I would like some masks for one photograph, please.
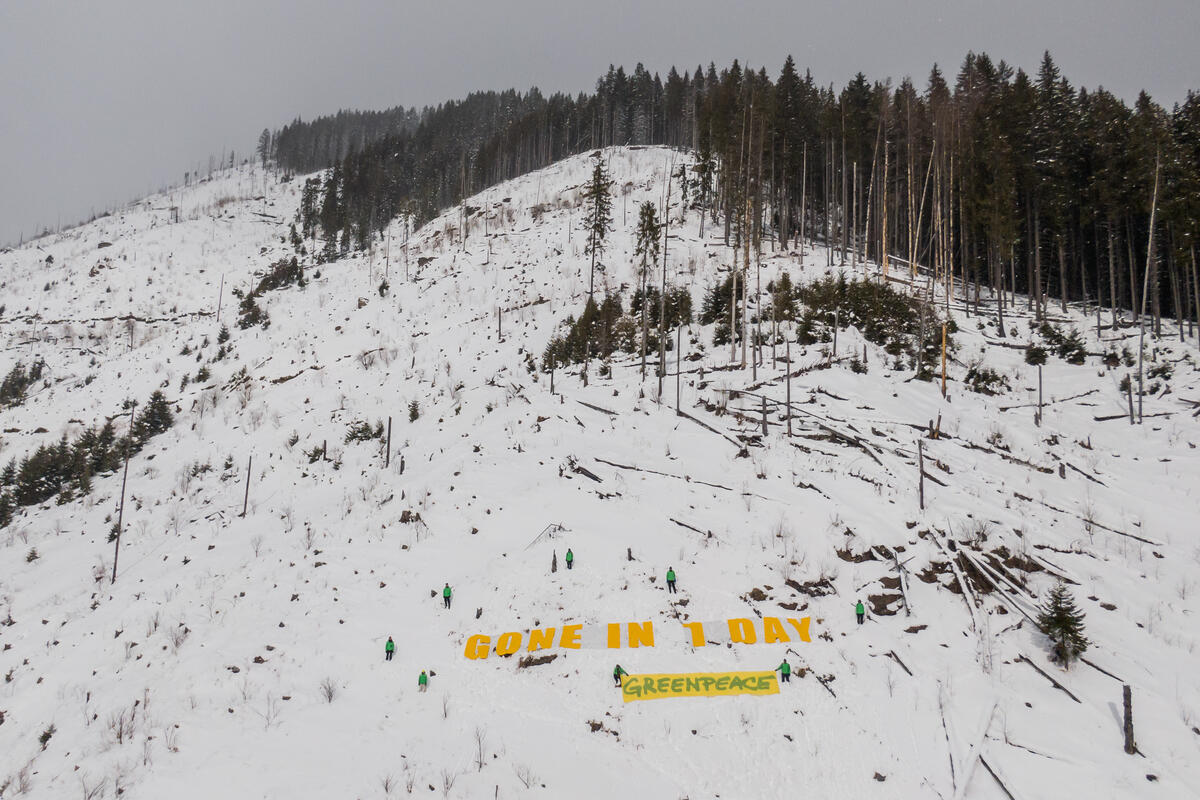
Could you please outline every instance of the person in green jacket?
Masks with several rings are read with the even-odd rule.
[[[428,677],[425,671],[423,669],[420,674],[418,679],[419,691],[421,692],[425,692],[427,688],[428,682]]]
[[[864,605],[860,599],[856,605],[855,610],[857,617],[857,621],[859,625],[863,624],[865,617],[865,609]]]
[[[620,687],[621,683],[621,675],[629,675],[618,663],[615,667],[613,672],[614,682],[617,687]]]
[[[666,574],[666,581],[669,593],[676,593],[676,585],[675,587],[676,577],[672,566],[670,567]]]
[[[392,638],[389,637],[385,645],[385,660],[388,661],[392,660],[395,649],[395,644]]]
[[[452,592],[451,588],[448,583],[446,583],[442,593],[444,601],[444,607],[448,609],[451,607],[451,600]]]
[[[789,682],[790,679],[791,669],[790,665],[786,659],[775,669],[780,672],[780,682]]]
[[[572,568],[574,557],[572,550],[568,548],[565,558],[568,571]]]

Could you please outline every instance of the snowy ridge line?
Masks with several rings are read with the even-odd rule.
[[[237,308],[172,324],[97,323],[84,340],[53,324],[0,325],[0,348],[29,339],[19,352],[55,365],[22,404],[0,410],[0,465],[55,447],[66,423],[158,390],[178,399],[175,424],[130,461],[119,577],[109,575],[120,474],[92,474],[90,492],[20,508],[0,536],[0,684],[6,798],[23,783],[31,798],[73,798],[102,781],[105,800],[209,800],[215,785],[255,797],[393,797],[425,786],[450,797],[780,797],[798,785],[821,797],[1195,797],[1200,763],[1191,726],[1200,717],[1199,657],[1187,622],[1200,612],[1190,520],[1199,516],[1200,439],[1192,407],[1176,400],[1200,396],[1193,341],[1148,340],[1144,425],[1093,421],[1099,411],[1124,409],[1127,369],[1049,355],[1043,424],[1001,408],[1037,402],[1035,371],[998,336],[994,298],[966,316],[961,282],[933,298],[957,320],[946,398],[939,383],[916,380],[907,352],[890,353],[851,326],[838,331],[839,359],[821,342],[831,331],[801,302],[797,316],[764,328],[758,365],[730,363],[712,324],[672,329],[674,387],[641,380],[636,352],[556,369],[552,393],[541,355],[568,315],[579,317],[591,263],[579,225],[593,161],[585,155],[506,183],[465,202],[491,211],[470,215],[464,249],[460,206],[409,236],[405,253],[420,277],[399,269],[403,221],[391,221],[371,248],[315,265],[321,233],[303,238],[304,253],[279,238],[300,208],[304,182],[241,169],[175,192],[169,204],[196,210],[177,223],[138,207],[0,256],[7,315],[156,317],[246,283],[265,265],[294,255],[322,277],[258,299],[270,326],[239,328]],[[624,334],[641,321],[626,311],[639,281],[636,227],[642,202],[660,209],[671,155],[662,149],[605,149],[617,189],[597,293],[624,290]],[[724,245],[724,218],[680,201],[673,177],[665,280],[699,307],[745,253]],[[462,655],[474,631],[530,631],[563,621],[651,620],[661,647],[560,649],[472,661]],[[625,705],[612,680],[614,666],[638,674],[794,670],[778,694]],[[1096,644],[1082,656],[1094,670],[1051,666],[1047,639],[1027,619],[1062,576]],[[764,241],[761,284],[798,286],[837,275],[841,252],[805,241],[801,249]],[[719,646],[732,611],[756,626],[767,618],[812,617],[813,646],[762,641],[752,647]],[[1135,681],[1138,745],[1149,757],[1122,753],[1120,722],[1106,704],[1119,703],[1122,675]],[[1085,352],[1104,352],[1122,331],[1097,330],[1076,306],[1050,324],[1078,330]],[[1030,317],[1005,314],[1007,344],[1043,343]],[[759,267],[753,255],[743,284],[749,314],[773,308],[771,293],[756,296]],[[755,394],[741,420],[721,419],[719,403],[736,385]],[[914,440],[935,427],[941,439],[925,439],[925,510],[918,503]],[[970,391],[968,367],[1003,377],[995,397]],[[1014,662],[1025,654],[1085,703],[1067,703],[1041,674]],[[692,620],[717,621],[698,648],[685,633]],[[122,268],[92,272],[99,241]],[[999,707],[1004,731],[993,720],[982,739],[972,739],[990,708]],[[879,279],[878,265],[850,270],[847,279]],[[790,380],[793,435],[788,437],[786,383]],[[667,570],[678,574],[678,592],[664,586]]]

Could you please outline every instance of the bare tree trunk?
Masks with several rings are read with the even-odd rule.
[[[1139,389],[1138,406],[1138,419],[1140,424],[1143,420],[1144,368],[1143,370],[1144,352],[1146,300],[1154,251],[1154,235],[1159,179],[1159,159],[1156,153],[1156,164],[1151,213],[1149,221],[1146,271],[1144,278],[1139,339],[1138,384]]]
[[[646,375],[648,336],[648,326],[647,313],[648,299],[647,295],[648,273],[645,254],[643,253],[641,267],[641,330],[641,379],[644,383]]]
[[[787,338],[785,348],[786,370],[786,393],[787,415],[787,431],[789,438],[792,434],[792,418],[791,395],[791,373],[790,346],[790,338]]]
[[[889,263],[888,258],[888,208],[887,199],[888,195],[887,182],[889,163],[889,152],[885,133],[884,140],[884,167],[883,180],[881,184],[881,194],[882,208],[880,217],[882,226],[881,241],[882,276],[885,283],[887,279]]]
[[[1115,253],[1114,220],[1110,217],[1108,221],[1108,259],[1110,290],[1109,295],[1112,318],[1112,328],[1116,330],[1118,323],[1117,300],[1117,275],[1115,263]]]
[[[748,289],[747,285],[750,248],[749,230],[751,206],[749,191],[747,191],[745,210],[744,250],[742,284],[742,299],[741,328],[742,332],[741,367],[745,369],[747,358],[747,343]]]
[[[1040,216],[1038,203],[1035,199],[1033,212],[1034,226],[1034,291],[1036,298],[1035,320],[1041,322],[1044,318],[1044,311],[1042,285],[1040,234]]]
[[[998,319],[998,330],[999,338],[1006,338],[1005,324],[1004,319],[1004,295],[1003,276],[1004,274],[1003,265],[1000,261],[998,255],[994,253],[994,248],[989,248],[993,250],[993,257],[996,262],[996,273],[999,279],[999,288],[1000,294],[997,305]]]
[[[1130,294],[1131,302],[1131,312],[1136,323],[1140,318],[1140,306],[1138,300],[1136,273],[1136,260],[1134,255],[1133,234],[1132,222],[1131,218],[1127,217],[1126,222],[1126,228],[1127,234],[1126,238],[1128,254]]]
[[[1061,304],[1061,308],[1064,313],[1067,311],[1067,277],[1065,261],[1065,245],[1062,235],[1057,236],[1057,244],[1060,282]]]
[[[1177,274],[1177,265],[1174,255],[1175,251],[1173,226],[1168,223],[1168,246],[1167,250],[1168,272],[1171,285],[1173,303],[1181,342],[1185,340],[1183,321],[1184,317],[1181,310],[1182,304],[1179,281]]]
[[[807,210],[806,206],[807,184],[807,141],[803,146],[801,201],[800,223],[799,230],[799,239],[801,255],[803,255],[806,227],[806,218]]]
[[[1197,262],[1195,246],[1193,244],[1191,248],[1192,272],[1193,298],[1195,314],[1196,328],[1195,330],[1198,340],[1200,340],[1200,271],[1197,267]]]
[[[737,258],[738,252],[736,247],[733,254],[733,262],[731,272],[730,320],[729,329],[731,351],[730,356],[731,365],[736,359],[736,333],[737,329],[736,320],[737,296],[738,275]]]

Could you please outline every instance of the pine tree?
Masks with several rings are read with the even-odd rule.
[[[1059,582],[1051,591],[1045,604],[1039,609],[1038,624],[1050,639],[1052,643],[1054,659],[1061,661],[1067,669],[1071,661],[1079,657],[1088,647],[1090,642],[1084,635],[1084,614],[1076,605],[1065,584]]]
[[[611,191],[613,182],[609,176],[604,161],[597,158],[592,177],[583,195],[587,208],[583,224],[588,236],[584,254],[591,254],[591,265],[589,279],[589,299],[594,293],[594,275],[597,265],[597,260],[605,251],[605,238],[608,232],[612,230]]]
[[[258,139],[257,152],[261,160],[263,167],[265,168],[270,157],[271,153],[271,148],[272,138],[269,129],[264,128]]]
[[[639,293],[634,300],[640,305],[641,341],[640,353],[641,361],[641,378],[645,379],[648,332],[647,307],[647,287],[650,265],[656,264],[660,250],[659,243],[661,227],[658,221],[656,209],[652,202],[646,201],[640,207],[635,253],[639,257],[640,281]]]
[[[152,437],[169,429],[173,421],[173,416],[169,404],[161,390],[155,390],[145,407],[137,417],[133,426],[133,434],[135,445],[139,447]]]
[[[793,320],[796,312],[796,294],[789,272],[785,272],[771,288],[774,307],[774,315],[777,320]]]

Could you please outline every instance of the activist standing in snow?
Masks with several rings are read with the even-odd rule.
[[[621,676],[629,674],[618,664],[617,664],[614,669],[613,674],[615,686],[620,687],[621,683]]]
[[[855,610],[857,617],[857,622],[859,625],[863,624],[865,617],[865,609],[864,605],[860,599],[856,605]]]
[[[389,636],[385,645],[385,661],[391,661],[393,657],[395,646],[393,639]]]
[[[676,577],[672,566],[670,567],[666,574],[666,581],[669,593],[676,593],[676,585],[675,587]]]
[[[775,669],[780,672],[780,682],[790,682],[791,667],[786,659]]]
[[[428,682],[428,678],[426,673],[423,669],[418,677],[419,692],[425,692],[427,688]]]
[[[568,548],[565,558],[568,571],[572,568],[574,557],[572,550]]]
[[[442,592],[444,601],[444,607],[448,609],[451,607],[451,600],[452,592],[451,588],[447,582]]]

